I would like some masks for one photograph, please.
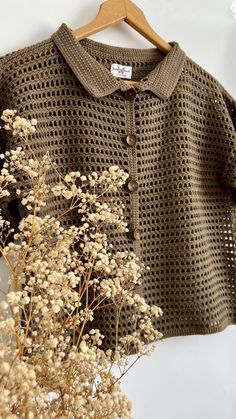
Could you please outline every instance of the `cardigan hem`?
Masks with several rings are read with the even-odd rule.
[[[203,327],[200,326],[196,327],[175,328],[168,333],[167,331],[164,336],[164,332],[163,334],[163,338],[161,338],[161,341],[163,341],[167,338],[172,337],[184,336],[193,335],[206,335],[216,333],[225,330],[228,326],[232,325],[236,325],[236,318],[231,318],[233,319],[228,319],[215,326]],[[158,342],[159,340],[155,341]]]
[[[232,325],[236,325],[236,318],[231,318],[233,319],[228,319],[225,321],[216,326],[209,326],[208,328],[204,327],[204,328],[199,326],[197,327],[193,327],[177,328],[171,329],[171,332],[167,333],[160,339],[154,341],[149,344],[152,345],[160,342],[164,342],[167,338],[172,337],[188,336],[195,335],[205,335],[213,334],[218,332],[223,331],[229,326]],[[133,355],[137,355],[137,353],[133,351],[133,352],[128,355],[129,356]]]

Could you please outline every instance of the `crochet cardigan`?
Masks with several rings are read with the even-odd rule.
[[[150,270],[143,271],[141,292],[148,304],[156,304],[162,308],[163,315],[155,320],[155,327],[163,333],[163,337],[220,332],[236,320],[236,101],[217,79],[187,55],[176,41],[170,41],[171,50],[166,54],[156,48],[128,48],[105,44],[88,38],[78,41],[66,23],[62,23],[49,38],[6,54],[0,57],[1,82],[0,87],[0,109],[17,109],[19,116],[38,119],[37,130],[31,137],[31,145],[39,158],[48,150],[62,172],[77,170],[84,174],[94,171],[100,172],[112,165],[117,165],[129,172],[128,182],[120,193],[125,206],[124,215],[129,227],[129,232],[110,235],[115,249],[134,251]],[[98,327],[105,336],[102,347],[113,349],[115,342],[115,327],[114,308],[110,306],[97,312],[92,327]],[[2,204],[3,214],[16,228],[22,215],[16,195],[9,200],[5,199]],[[42,215],[56,216],[63,209],[64,201],[50,193],[47,206],[43,208]],[[133,333],[133,324],[129,312],[123,310],[120,321],[120,334]],[[19,142],[1,130],[1,147],[3,151],[15,147]],[[70,213],[62,220],[63,226],[76,225],[79,215]],[[135,85],[129,85],[124,82],[124,77],[137,81]],[[50,175],[48,181],[53,186],[58,180]],[[24,178],[19,178],[19,187],[24,185]]]

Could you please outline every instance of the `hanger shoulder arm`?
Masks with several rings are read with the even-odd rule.
[[[125,1],[119,0],[107,0],[100,5],[99,10],[96,16],[92,21],[85,25],[73,31],[77,39],[81,39],[114,25],[125,20],[126,14]]]
[[[125,0],[126,6],[127,17],[125,19],[127,23],[147,39],[154,44],[165,53],[171,50],[171,46],[167,42],[156,33],[150,25],[145,16],[142,10],[137,6],[130,0]]]

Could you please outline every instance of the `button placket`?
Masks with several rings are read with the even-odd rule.
[[[125,92],[129,92],[128,96],[124,97],[127,99],[126,106],[126,126],[127,132],[126,141],[128,148],[128,162],[129,172],[130,176],[127,182],[127,187],[130,193],[131,214],[131,218],[129,224],[129,230],[130,230],[128,234],[130,239],[133,240],[133,244],[135,253],[140,257],[140,242],[142,231],[139,221],[139,190],[137,178],[137,151],[136,147],[137,139],[135,133],[135,120],[134,103],[134,99],[136,95],[136,91],[134,89],[130,89]]]

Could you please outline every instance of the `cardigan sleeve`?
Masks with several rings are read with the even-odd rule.
[[[235,191],[236,189],[236,100],[222,85],[223,111],[222,117],[223,131],[224,134],[222,140],[223,144],[222,161],[223,166],[222,173],[221,177],[224,184]]]

